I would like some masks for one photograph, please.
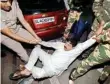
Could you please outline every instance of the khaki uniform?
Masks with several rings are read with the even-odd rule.
[[[80,64],[76,69],[77,70],[75,70],[70,74],[70,78],[74,80],[78,78],[80,76],[87,72],[92,66],[103,63],[109,61],[110,61],[110,22],[109,11],[107,11],[104,7],[105,3],[102,8],[102,6],[94,6],[98,9],[96,10],[95,11],[96,18],[93,25],[93,31],[96,31],[96,29],[98,25],[99,22],[103,20],[105,23],[103,31],[103,34],[102,34],[97,37],[101,39],[101,43],[98,44],[95,49],[89,56],[87,59],[83,60]],[[105,78],[109,75],[110,75],[110,67],[105,69],[104,68],[104,72],[103,70],[101,77],[100,75],[100,79],[104,79]],[[110,5],[110,2],[108,2],[109,3]]]
[[[0,26],[1,24],[1,29],[4,28],[9,28],[15,33],[25,38],[32,39],[33,37],[29,32],[22,28],[22,26],[17,24],[17,20],[18,18],[21,22],[23,18],[23,15],[20,9],[16,0],[13,0],[12,5],[12,10],[9,11],[9,12],[2,10],[1,11],[1,17],[2,15],[1,20]],[[14,51],[18,54],[23,61],[27,62],[28,60],[28,56],[26,51],[21,44],[21,43],[3,34],[1,34],[1,43]]]

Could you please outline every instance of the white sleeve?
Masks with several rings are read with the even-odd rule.
[[[60,47],[61,46],[65,44],[61,42],[49,42],[41,41],[43,42],[39,43],[40,44],[47,47],[51,47],[55,49],[59,49]]]
[[[96,41],[95,39],[90,38],[90,39],[84,42],[79,44],[80,46],[79,47],[80,51],[84,51],[85,50],[94,44]]]

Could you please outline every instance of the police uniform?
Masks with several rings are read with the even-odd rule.
[[[23,18],[23,15],[20,9],[16,0],[13,0],[12,5],[12,9],[11,10],[7,12],[8,11],[1,10],[1,17],[2,15],[1,20],[0,26],[1,24],[1,29],[4,28],[9,28],[16,34],[17,34],[22,37],[30,39],[34,38],[29,32],[24,29],[23,29],[21,25],[17,24],[17,20],[18,18],[21,22]],[[11,49],[17,53],[17,55],[19,55],[22,60],[26,62],[28,61],[28,56],[26,51],[21,44],[21,43],[3,34],[1,34],[1,43]]]
[[[80,76],[87,72],[92,66],[103,63],[109,61],[110,61],[110,21],[109,12],[107,12],[107,11],[104,7],[105,3],[103,6],[94,6],[98,8],[97,9],[96,11],[95,9],[96,19],[93,25],[93,31],[96,31],[96,28],[98,24],[98,22],[103,21],[105,22],[105,24],[103,28],[104,28],[103,31],[103,33],[97,37],[100,39],[101,39],[101,43],[98,44],[95,49],[89,56],[88,58],[82,61],[76,69],[72,71],[70,75],[70,79],[74,80],[78,78]],[[101,74],[100,79],[104,79],[105,78],[109,75],[110,75],[110,67],[106,69],[104,69],[104,71],[102,72],[102,76]],[[109,1],[108,3],[110,3]]]

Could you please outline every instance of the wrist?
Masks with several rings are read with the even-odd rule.
[[[31,44],[31,41],[29,39],[28,43]]]
[[[70,32],[70,29],[66,29],[64,33],[66,34]]]
[[[31,41],[30,40],[26,40],[25,42],[31,44]]]

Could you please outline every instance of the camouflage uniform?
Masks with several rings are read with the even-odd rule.
[[[84,4],[81,4],[85,2],[85,0],[83,1],[84,0],[77,1],[79,0],[68,0],[68,4],[70,8],[70,10],[68,18],[67,26],[65,30],[65,34],[66,33],[70,35],[74,38],[79,41],[79,40],[82,42],[88,39],[87,38],[87,37],[91,30],[91,26],[93,21],[93,13],[91,9],[93,8],[87,6],[89,6],[89,4],[88,4],[84,6]],[[81,36],[83,35],[85,31],[87,31],[84,36],[85,37],[83,37]],[[83,38],[82,39],[80,39],[81,37]]]
[[[103,63],[107,61],[110,61],[110,27],[109,29],[102,31],[105,32],[101,35],[99,35],[100,40],[101,38],[102,43],[98,44],[99,45],[95,48],[94,52],[91,53],[87,59],[83,60],[79,66],[78,65],[77,69],[72,72],[70,76],[72,80],[74,80],[88,71],[92,66]],[[109,74],[110,74],[109,72],[108,74],[107,72],[107,77],[108,75]]]
[[[107,79],[107,78],[110,74],[110,65],[106,65],[108,66],[105,66],[102,72],[100,78],[99,76],[99,80],[103,81]]]
[[[110,5],[110,0],[108,3],[107,0],[105,0],[103,3],[105,4],[101,5],[99,4],[103,4],[102,3],[103,0],[100,0],[100,2],[94,2],[93,5],[93,10],[95,15],[95,19],[93,24],[92,27],[92,32],[95,32],[99,23],[102,21],[104,21],[106,23],[104,24],[108,23],[110,20],[110,10],[107,6],[106,8],[106,4]],[[91,34],[91,36],[92,36],[92,35]],[[106,25],[105,25],[105,26],[106,26]]]
[[[68,4],[70,9],[69,13],[68,18],[67,26],[65,30],[65,33],[69,33],[72,26],[75,21],[79,19],[80,15],[75,17],[74,16],[74,10],[71,9],[75,6],[74,5],[73,2],[72,4],[73,0],[68,0]],[[79,12],[80,14],[82,13],[80,12]]]
[[[99,22],[104,21],[105,23],[104,28],[103,26],[104,30],[103,28],[103,34],[99,35],[98,38],[101,39],[101,43],[98,44],[95,49],[94,52],[91,53],[87,59],[83,60],[80,64],[75,70],[71,72],[70,77],[73,81],[74,80],[78,78],[80,76],[87,72],[92,66],[103,63],[107,61],[110,61],[110,14],[109,16],[110,11],[109,13],[104,7],[105,4],[102,5],[104,6],[94,6],[98,9],[96,10],[95,11],[96,18],[93,25],[93,31],[96,31],[97,25],[98,27]],[[102,80],[107,77],[110,73],[110,67],[108,68],[106,68],[106,72],[104,67],[104,70],[104,72],[103,70],[101,77],[100,75],[100,79],[102,79]],[[95,3],[93,4],[97,4],[99,3]],[[106,3],[106,0],[105,1],[104,3]]]
[[[69,33],[72,26],[77,19],[78,17],[79,19],[79,16],[75,17],[74,16],[74,10],[70,10],[68,17],[67,26],[65,30],[65,33]]]
[[[80,4],[80,2],[84,4],[85,1],[87,4],[87,0],[68,0],[68,4],[70,8],[70,10],[68,18],[67,26],[65,30],[65,33],[67,33],[75,39],[79,41],[79,42],[83,42],[87,40],[88,36],[91,31],[91,27],[93,22],[94,16],[92,9],[92,6],[89,4],[93,3],[91,2],[86,5],[84,6],[86,7],[82,7],[85,5]],[[78,58],[80,60],[84,59],[84,58],[88,57],[88,55],[92,50],[93,52],[93,48],[89,49],[88,49],[81,54]],[[75,7],[77,7],[81,8],[80,12],[76,10],[74,10]],[[79,13],[75,18],[75,11],[76,11]],[[76,2],[77,4],[74,3]],[[81,5],[78,5],[79,4]]]

